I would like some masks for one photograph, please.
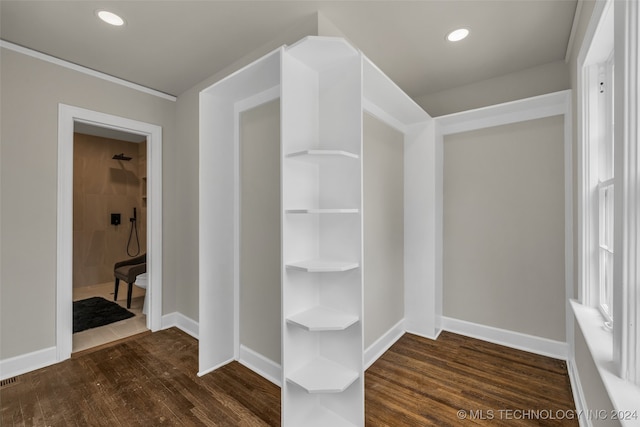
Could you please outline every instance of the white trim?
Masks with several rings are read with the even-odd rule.
[[[199,257],[199,322],[200,326],[199,367],[200,372],[209,372],[212,366],[221,366],[225,361],[237,359],[239,351],[238,334],[239,336],[237,277],[238,266],[237,247],[239,232],[237,221],[238,200],[237,165],[238,154],[235,139],[234,107],[236,102],[241,101],[252,94],[268,92],[280,82],[279,66],[283,48],[279,48],[226,77],[201,91],[199,97],[200,108],[199,205],[200,220]]]
[[[577,138],[577,184],[578,188],[577,215],[578,222],[577,226],[578,270],[578,300],[585,304],[592,305],[595,300],[590,283],[593,279],[593,265],[590,259],[590,248],[594,246],[591,239],[597,218],[591,210],[592,203],[590,194],[593,178],[589,172],[593,159],[589,156],[589,152],[586,148],[590,142],[589,109],[590,102],[589,73],[589,67],[587,67],[587,57],[591,49],[598,28],[613,0],[596,2],[577,57],[577,67],[576,71],[577,81],[576,103],[577,107],[576,115],[577,125],[576,132]]]
[[[404,213],[404,270],[405,280],[404,311],[406,332],[435,340],[439,332],[438,319],[442,311],[442,221],[441,211],[442,207],[442,164],[441,149],[436,133],[435,120],[430,120],[423,124],[411,126],[404,138],[404,192],[405,196]]]
[[[572,299],[571,304],[577,322],[581,330],[590,353],[596,366],[612,404],[617,411],[635,411],[640,418],[638,403],[640,399],[640,388],[629,381],[623,379],[618,376],[613,365],[613,338],[611,332],[605,330],[602,326],[602,317],[597,308],[585,306]],[[622,426],[640,426],[640,419],[621,420]]]
[[[61,361],[70,358],[72,350],[72,325],[73,321],[72,308],[73,293],[72,289],[73,271],[73,153],[73,130],[74,124],[73,113],[65,106],[60,105],[58,120],[58,159],[57,164],[58,172],[57,177],[58,181],[57,192],[57,240],[56,316],[56,336],[57,360]]]
[[[564,212],[565,230],[564,241],[565,271],[565,292],[567,301],[574,297],[573,292],[574,281],[573,272],[573,179],[571,89],[557,92],[453,114],[436,118],[437,131],[436,144],[439,165],[443,165],[442,152],[444,135],[452,134],[554,116],[560,115],[564,116]],[[443,172],[442,167],[437,171],[438,189],[439,193],[435,202],[440,221],[443,213]],[[570,343],[573,338],[573,323],[568,303],[565,308],[566,318],[565,330]],[[563,360],[568,357],[568,350],[556,348],[551,354],[562,355]],[[442,256],[442,226],[438,238],[440,238],[438,255]],[[442,316],[442,328],[446,329],[447,318]],[[441,292],[442,290],[442,280],[438,281]]]
[[[567,362],[567,368],[577,414],[580,427],[592,427],[591,417],[587,416],[579,416],[582,414],[588,414],[588,407],[580,379],[578,370],[572,356]]]
[[[365,97],[363,95],[362,100],[362,108],[364,112],[368,113],[381,121],[386,124],[404,134],[408,133],[408,126],[403,123],[399,120]]]
[[[199,371],[196,375],[199,377],[201,377],[218,369],[236,360],[232,358],[227,360],[226,360],[214,366],[203,371]]]
[[[396,342],[405,334],[404,325],[404,319],[402,319],[397,323],[388,330],[388,331],[383,334],[364,351],[364,369],[367,369],[377,360]]]
[[[565,334],[568,347],[567,360],[571,359],[573,350],[574,328],[574,323],[572,314],[569,305],[569,300],[575,297],[574,292],[574,255],[573,250],[574,246],[573,218],[574,220],[573,197],[574,193],[573,158],[573,137],[572,102],[571,97],[569,94],[564,101],[564,190],[565,238],[564,242],[565,272]]]
[[[453,134],[536,119],[567,114],[566,108],[570,101],[571,89],[495,105],[447,115],[435,118],[437,124],[442,135]]]
[[[567,44],[567,48],[565,54],[565,63],[569,63],[575,44],[575,35],[580,18],[583,6],[584,0],[578,0],[574,14],[574,17],[572,23],[572,27],[570,33],[569,40]]]
[[[277,84],[272,87],[243,99],[236,101],[233,106],[234,112],[234,141],[233,145],[234,155],[234,218],[237,218],[234,222],[234,334],[234,357],[239,360],[241,357],[243,345],[240,342],[240,253],[241,225],[240,221],[241,215],[241,197],[240,138],[240,115],[244,112],[275,100],[281,98],[281,85]]]
[[[280,98],[280,83],[270,88],[241,100],[237,101],[234,105],[234,113],[237,115],[247,110],[255,108],[259,106]]]
[[[239,348],[239,355],[238,362],[281,388],[282,385],[282,369],[281,365],[245,346],[241,344]]]
[[[162,302],[162,153],[162,130],[160,126],[63,104],[59,104],[58,113],[58,165],[57,232],[56,323],[56,338],[57,360],[61,361],[70,357],[72,349],[72,304],[73,234],[73,133],[75,121],[147,136],[147,183],[148,187],[147,216],[148,231],[147,236],[147,271],[149,275],[149,285],[147,289],[147,297],[149,301],[149,313],[147,317],[147,327],[153,331],[159,330],[161,326]]]
[[[199,337],[199,326],[198,322],[186,316],[179,312],[173,312],[162,316],[161,329],[167,329],[173,327],[175,327],[181,330],[196,339],[200,338]]]
[[[638,124],[640,117],[640,53],[640,8],[637,1],[624,0],[614,2],[615,54],[615,130],[614,167],[615,171],[614,224],[614,269],[613,276],[614,314],[615,320],[613,326],[614,360],[621,377],[635,384],[640,388],[640,304],[640,270],[637,263],[640,258],[640,153],[638,146],[640,142],[640,130]]]
[[[567,360],[568,356],[568,343],[507,330],[442,316],[442,328],[447,331],[466,336],[501,345],[545,356],[563,360]]]
[[[54,364],[58,362],[57,355],[57,351],[56,346],[13,357],[8,359],[0,360],[0,380],[2,380],[26,373],[32,371]]]
[[[437,340],[443,330],[441,322],[442,322],[442,316],[438,316],[435,320],[436,326],[433,334],[428,334],[422,331],[417,331],[419,330],[411,329],[408,325],[408,323],[405,319],[405,332],[414,335],[424,338],[432,340]]]
[[[175,102],[178,97],[153,89],[104,73],[76,64],[64,60],[8,42],[4,40],[0,40],[0,47],[60,66],[78,72],[132,89],[167,100]]]
[[[586,60],[593,43],[593,40],[601,20],[604,18],[606,9],[612,6],[613,0],[606,0],[604,1],[596,1],[591,16],[590,20],[584,35],[580,50],[577,57],[578,72],[586,64]]]

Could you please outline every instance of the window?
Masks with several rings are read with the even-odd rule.
[[[579,197],[578,234],[579,258],[580,304],[574,305],[574,312],[585,337],[591,344],[590,350],[613,403],[636,409],[640,396],[640,286],[640,181],[640,50],[640,4],[635,0],[608,0],[596,3],[577,62],[578,67]],[[603,334],[602,329],[593,316],[598,310],[612,330],[612,334]]]
[[[612,43],[586,68],[587,88],[587,113],[585,119],[588,129],[586,133],[588,141],[586,148],[585,180],[587,223],[587,254],[588,274],[585,280],[583,303],[598,308],[603,315],[605,326],[611,330],[614,318],[614,241],[614,211],[615,199],[614,176],[614,125],[613,121],[614,101],[614,65],[613,48]]]
[[[597,170],[592,171],[593,175],[598,177],[597,185],[598,215],[598,264],[597,297],[598,305],[606,321],[605,325],[611,328],[613,321],[613,287],[614,237],[614,169],[613,165],[614,151],[613,121],[614,89],[614,69],[613,52],[611,52],[608,59],[605,63],[593,65],[597,68],[597,98],[593,101],[597,102],[596,119],[593,124],[596,128],[594,134],[598,148],[597,160],[591,163]]]

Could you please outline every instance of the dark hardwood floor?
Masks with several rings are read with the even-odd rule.
[[[280,424],[280,389],[236,362],[200,378],[196,376],[198,351],[198,341],[174,328],[133,339],[75,357],[59,364],[19,376],[16,382],[0,388],[1,426],[156,426],[160,425],[259,426]],[[557,419],[574,409],[565,363],[555,360],[444,332],[436,342],[406,334],[366,372],[366,422],[368,426],[525,425],[578,425],[577,420]]]
[[[565,362],[450,333],[444,331],[435,342],[407,333],[367,370],[365,380],[365,404],[366,424],[372,426],[410,426],[509,425],[577,426],[578,422]]]

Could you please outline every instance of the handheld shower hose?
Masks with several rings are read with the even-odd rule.
[[[137,214],[135,206],[133,209],[133,217],[129,219],[131,224],[130,232],[127,245],[127,256],[134,257],[140,254],[140,245],[138,232],[137,225]],[[134,231],[135,231],[136,243],[137,249],[134,254],[130,249],[131,244]]]

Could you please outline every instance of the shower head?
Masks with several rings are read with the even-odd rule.
[[[112,159],[118,160],[129,161],[133,158],[131,157],[125,156],[124,153],[120,153],[122,154],[117,154],[112,157]]]

